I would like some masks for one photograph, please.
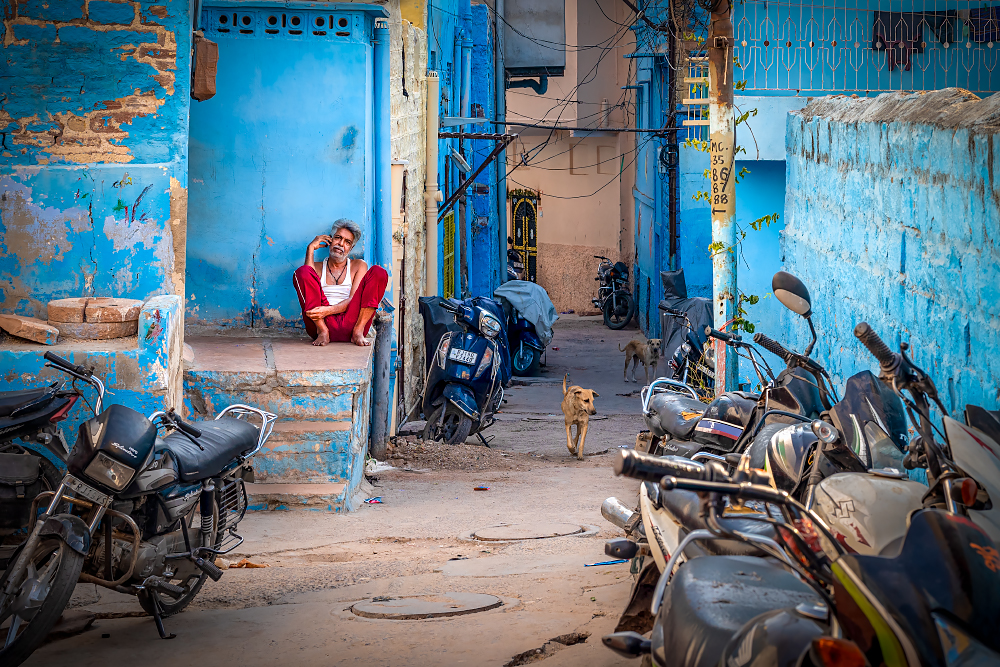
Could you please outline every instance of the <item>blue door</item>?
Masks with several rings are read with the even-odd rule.
[[[361,4],[358,10],[290,9],[276,3],[269,9],[206,8],[201,19],[207,37],[218,43],[217,95],[204,102],[192,101],[190,120],[189,190],[186,284],[188,323],[228,327],[301,326],[298,303],[290,275],[303,262],[306,246],[317,234],[328,234],[333,220],[350,217],[366,231],[361,249],[371,259],[374,166],[369,156],[373,155],[372,16]]]

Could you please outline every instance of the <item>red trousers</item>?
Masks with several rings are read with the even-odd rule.
[[[358,321],[361,308],[378,308],[384,295],[389,276],[383,267],[376,265],[370,267],[364,275],[345,312],[327,316],[325,322],[329,330],[330,342],[350,342],[353,330]],[[306,311],[321,306],[329,306],[321,284],[320,277],[312,266],[301,266],[294,272],[293,282],[303,313],[303,318],[306,331],[314,340],[318,334],[315,321],[306,315]],[[367,337],[373,318],[365,326],[364,333]]]

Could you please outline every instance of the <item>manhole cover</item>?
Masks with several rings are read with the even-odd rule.
[[[350,610],[356,615],[368,618],[399,620],[414,620],[464,615],[494,609],[503,604],[500,598],[491,595],[459,592],[450,592],[445,594],[402,597],[381,597],[353,605]]]
[[[562,523],[548,523],[541,522],[537,523],[514,524],[497,526],[480,529],[474,532],[473,537],[478,540],[489,541],[504,541],[542,539],[579,534],[585,531],[585,527],[578,524]]]

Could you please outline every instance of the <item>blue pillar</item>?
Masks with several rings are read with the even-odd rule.
[[[384,21],[379,21],[374,31],[374,57],[373,61],[374,77],[374,149],[375,153],[374,186],[375,197],[373,215],[375,235],[375,263],[383,267],[390,276],[386,295],[392,301],[392,237],[391,200],[391,158],[390,131],[389,48],[390,36],[388,28]]]

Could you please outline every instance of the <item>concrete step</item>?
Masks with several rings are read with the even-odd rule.
[[[269,484],[255,483],[246,485],[249,498],[249,509],[254,511],[269,510],[285,510],[302,509],[318,511],[338,512],[348,510],[348,483],[299,484]]]
[[[310,420],[280,422],[276,424],[271,437],[254,459],[254,469],[257,480],[264,483],[313,483],[346,482],[352,475],[352,469],[356,454],[353,442],[359,442],[360,429],[349,421],[326,421]]]

